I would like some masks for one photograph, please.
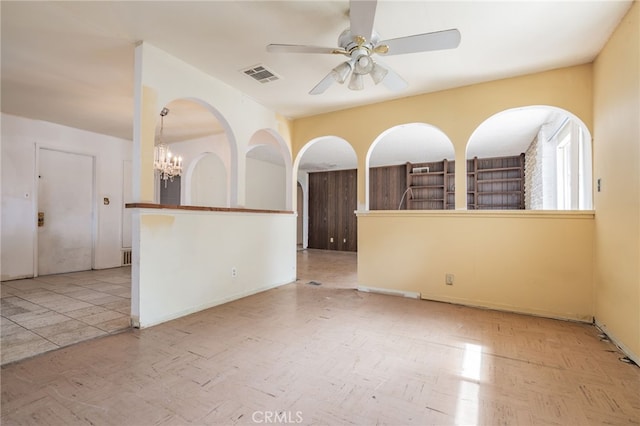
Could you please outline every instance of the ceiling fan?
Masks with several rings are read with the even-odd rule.
[[[376,84],[383,82],[388,89],[395,91],[402,90],[407,86],[407,82],[390,68],[373,59],[372,55],[377,54],[387,56],[456,48],[459,44],[461,39],[460,32],[455,29],[419,34],[381,41],[379,36],[373,29],[377,0],[350,0],[350,27],[342,32],[338,39],[338,48],[305,45],[283,44],[268,44],[267,52],[325,54],[340,54],[350,58],[332,69],[309,93],[315,95],[325,92],[334,81],[343,84],[351,74],[348,86],[350,90],[362,90],[364,86],[364,76],[368,74]]]

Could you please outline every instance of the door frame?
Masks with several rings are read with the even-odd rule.
[[[97,234],[97,214],[98,210],[97,206],[96,181],[96,172],[97,166],[96,155],[92,153],[61,148],[46,144],[36,142],[34,155],[35,160],[33,188],[34,188],[32,200],[33,212],[33,276],[38,278],[39,274],[38,268],[39,266],[38,226],[37,226],[39,206],[39,183],[40,161],[40,150],[43,149],[68,154],[87,156],[91,158],[92,166],[92,179],[91,186],[92,190],[91,201],[92,210],[91,217],[91,270],[95,269],[95,257]]]

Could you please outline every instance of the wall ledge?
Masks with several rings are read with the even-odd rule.
[[[528,218],[561,219],[595,219],[595,210],[376,210],[374,211],[354,211],[358,217],[420,217],[431,218],[436,217],[459,218],[520,218],[524,219]]]
[[[258,209],[236,208],[214,207],[179,205],[167,205],[151,203],[126,203],[125,208],[155,209],[166,210],[178,210],[199,211],[204,212],[208,211],[215,212],[248,213],[257,213],[280,214],[293,214],[296,212],[283,210],[274,210]]]

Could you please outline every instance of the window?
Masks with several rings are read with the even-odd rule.
[[[567,120],[557,134],[549,141],[557,144],[555,156],[556,170],[556,204],[558,210],[575,210],[591,208],[591,186],[590,182],[591,174],[587,165],[591,165],[591,160],[587,153],[591,151],[585,147],[586,142],[583,129],[572,120]]]

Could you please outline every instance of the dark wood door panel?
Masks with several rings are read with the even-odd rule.
[[[308,248],[324,249],[328,249],[328,235],[329,231],[328,224],[328,172],[309,173],[309,207]]]
[[[310,173],[309,178],[309,247],[314,248],[347,251],[357,251],[357,225],[355,213],[357,206],[357,170],[344,170],[342,171],[318,172]]]

